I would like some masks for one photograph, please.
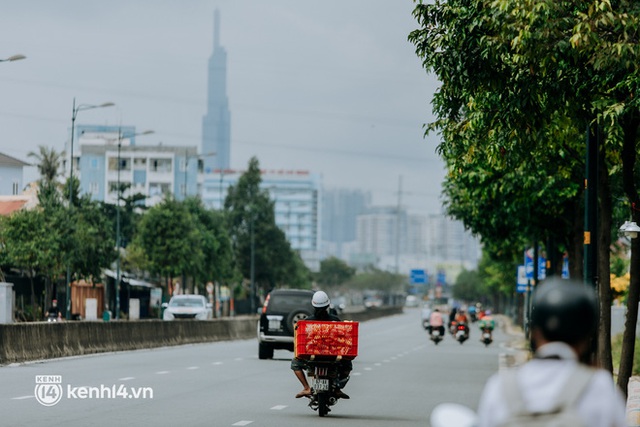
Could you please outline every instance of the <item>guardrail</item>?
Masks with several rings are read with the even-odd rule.
[[[0,324],[0,365],[29,361],[89,354],[169,346],[196,343],[255,338],[258,316],[238,316],[238,317],[199,321],[167,321],[155,320],[99,322],[89,321],[38,322],[28,323]],[[389,307],[350,313],[341,316],[346,320],[365,321],[379,317],[402,313],[402,307]]]

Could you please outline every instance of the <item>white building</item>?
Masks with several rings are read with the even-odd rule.
[[[277,226],[283,230],[293,249],[298,251],[306,265],[313,271],[318,271],[320,262],[320,245],[321,179],[319,175],[299,170],[262,170],[262,176],[261,188],[268,190],[271,198],[275,203],[275,221]],[[216,170],[209,174],[200,174],[198,179],[201,197],[205,206],[214,209],[220,209],[226,197],[229,187],[235,185],[244,171],[227,169],[225,170]]]
[[[197,176],[198,164],[197,147],[150,145],[136,145],[136,133],[134,127],[101,126],[76,126],[76,132],[78,136],[73,158],[73,176],[79,178],[81,194],[90,194],[92,199],[116,204],[118,183],[130,185],[129,189],[123,193],[124,197],[138,193],[145,195],[146,199],[142,203],[146,206],[152,206],[160,202],[165,194],[172,194],[177,200],[182,200],[187,196],[197,195]]]

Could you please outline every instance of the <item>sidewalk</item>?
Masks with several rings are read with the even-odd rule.
[[[529,344],[525,338],[524,332],[521,326],[513,324],[513,323],[510,317],[503,315],[495,315],[499,328],[508,335],[509,339],[504,346],[506,352],[500,354],[500,359],[499,363],[500,369],[522,365],[532,357],[529,349]]]

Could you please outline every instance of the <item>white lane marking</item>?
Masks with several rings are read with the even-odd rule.
[[[231,425],[234,426],[245,426],[250,424],[254,422],[252,421],[243,420],[238,422],[237,422]]]
[[[353,373],[353,372],[349,375],[354,376],[359,376],[363,374],[359,372],[357,372]]]
[[[237,361],[241,361],[244,359],[240,358],[236,358],[233,360]]]
[[[375,363],[375,366],[380,366],[383,364],[379,363]]]
[[[185,369],[190,370],[196,370],[200,368],[197,366],[190,366],[192,367],[188,367]]]
[[[369,371],[370,371],[374,368],[369,367],[365,367],[364,370]]]
[[[170,371],[159,371],[155,373],[161,375],[170,373]]]
[[[219,361],[217,362],[213,362],[212,365],[221,365],[224,363]]]
[[[382,361],[385,363],[390,363],[390,360],[388,359],[386,359]]]
[[[11,399],[13,400],[22,400],[31,398],[35,398],[34,397],[33,395],[28,395],[26,396],[15,397]]]
[[[135,377],[122,377],[124,378],[120,378],[117,380],[122,381],[127,381],[135,379]]]
[[[277,405],[275,406],[269,409],[274,410],[282,410],[288,407],[287,405]]]

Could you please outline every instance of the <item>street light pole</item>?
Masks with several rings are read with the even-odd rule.
[[[118,134],[117,177],[116,216],[116,239],[117,261],[117,265],[115,293],[115,319],[119,319],[119,312],[120,298],[119,294],[120,276],[120,247],[121,229],[120,206],[121,192],[120,181],[121,159],[121,133],[119,128]]]
[[[122,196],[120,175],[121,167],[121,151],[122,139],[123,135],[119,127],[117,142],[118,142],[117,159],[117,168],[116,209],[116,249],[117,253],[116,270],[115,301],[115,314],[114,312],[115,319],[119,319],[120,299],[119,290],[121,271],[120,265],[121,257],[120,251],[121,243],[121,221],[120,204]],[[152,130],[148,130],[141,133],[132,134],[131,137],[141,135],[147,135],[155,132]]]
[[[72,210],[73,194],[73,149],[75,129],[75,121],[79,111],[98,108],[109,107],[115,105],[113,102],[108,102],[98,105],[89,105],[83,104],[76,106],[76,100],[74,96],[73,100],[70,147],[70,159],[69,166],[70,164],[69,185],[69,210]],[[65,296],[66,302],[66,319],[70,319],[70,308],[71,301],[70,297],[71,285],[71,272],[70,267],[71,259],[70,255],[67,263],[66,282],[67,284]],[[15,56],[6,60],[16,60],[25,58],[21,55],[13,55]],[[69,217],[71,221],[71,215]]]

